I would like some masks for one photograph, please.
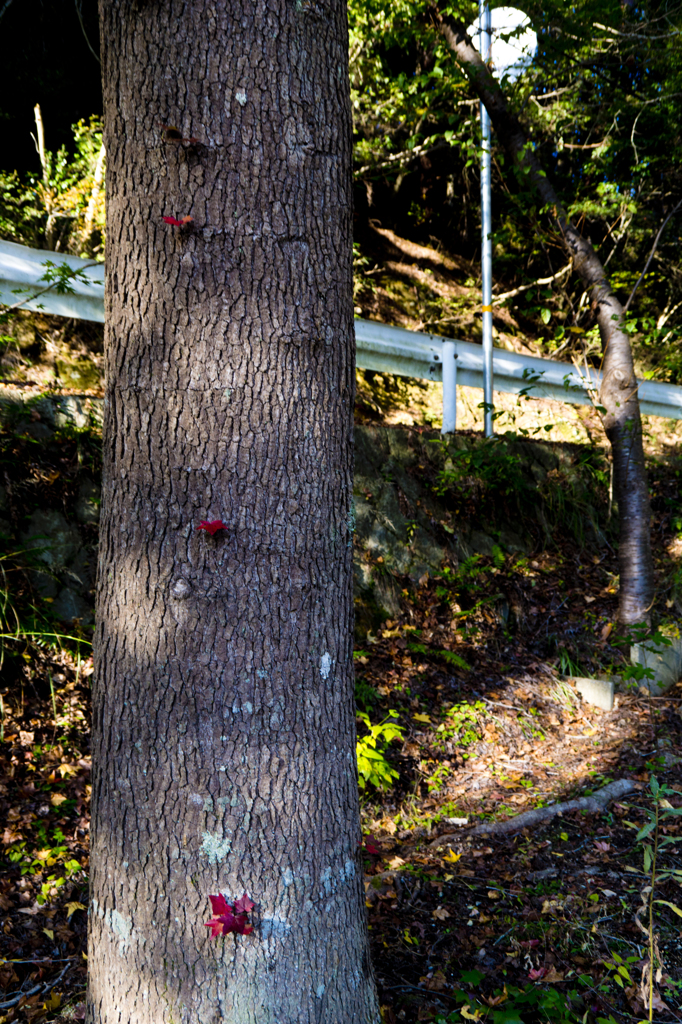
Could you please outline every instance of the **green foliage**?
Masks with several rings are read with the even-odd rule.
[[[570,533],[580,545],[585,543],[588,525],[593,537],[609,526],[606,513],[602,526],[597,523],[600,504],[606,512],[609,477],[602,452],[596,447],[585,445],[574,455],[573,462],[545,472],[537,481],[524,453],[526,443],[511,432],[491,438],[466,440],[462,446],[454,450],[442,440],[434,442],[442,447],[443,464],[437,476],[434,490],[456,514],[463,508],[480,521],[491,527],[506,525],[512,516],[543,533],[547,543],[559,528]],[[505,563],[505,554],[498,544],[492,550],[492,568],[501,570]],[[473,577],[477,572],[490,571],[490,567],[481,567],[467,559],[459,571]]]
[[[538,51],[530,67],[515,81],[501,82],[509,106],[525,125],[530,144],[581,232],[589,236],[624,301],[644,268],[659,230],[666,223],[657,244],[655,262],[639,285],[632,311],[635,349],[648,366],[676,381],[682,373],[679,338],[682,327],[682,275],[677,257],[682,210],[675,207],[682,192],[682,46],[682,7],[678,1],[666,6],[664,20],[656,0],[627,5],[614,0],[529,0],[523,7],[538,35]],[[366,183],[376,215],[385,225],[436,238],[471,258],[479,226],[478,195],[479,131],[473,90],[434,26],[426,0],[400,0],[387,6],[379,0],[349,0],[351,87],[354,119],[356,176]],[[494,245],[496,274],[509,290],[524,289],[508,299],[522,324],[528,320],[548,348],[598,359],[599,340],[593,337],[594,312],[575,273],[547,281],[566,259],[558,254],[561,244],[523,173],[508,165],[497,136],[493,136]],[[458,323],[456,308],[434,306],[425,325],[443,334]],[[447,10],[466,26],[476,20],[478,5],[455,0]]]
[[[455,741],[458,747],[464,748],[465,752],[462,756],[466,759],[468,755],[465,750],[481,739],[480,719],[486,715],[487,708],[484,702],[477,701],[473,703],[463,702],[456,704],[448,710],[445,719],[437,728],[438,743],[444,747],[447,742],[451,740]]]
[[[561,648],[558,653],[558,662],[557,666],[561,674],[574,677],[579,677],[585,675],[579,664],[571,658],[569,653],[565,648]]]
[[[437,494],[442,495],[453,489],[467,488],[471,491],[477,489],[487,492],[494,491],[496,495],[504,497],[514,496],[518,498],[526,493],[529,487],[518,458],[511,450],[505,438],[497,436],[486,438],[478,444],[463,448],[449,454],[439,474],[435,490]]]
[[[56,153],[46,152],[46,174],[21,175],[14,171],[0,171],[0,237],[37,248],[57,249],[79,255],[103,257],[104,211],[104,188],[94,181],[102,143],[102,124],[94,117],[87,122],[82,120],[72,127],[74,138],[72,152],[63,147]]]
[[[373,726],[367,713],[358,711],[356,716],[366,729],[366,734],[357,740],[358,785],[363,790],[369,785],[381,790],[389,789],[399,776],[386,759],[384,753],[389,743],[395,739],[402,739],[404,731],[396,722],[399,714],[391,709],[386,718]]]
[[[366,712],[379,701],[379,695],[374,687],[363,678],[358,678],[355,684],[355,699],[357,704]]]
[[[446,650],[435,650],[427,647],[426,645],[412,641],[408,641],[407,645],[409,652],[416,653],[426,656],[435,656],[442,659],[451,666],[465,671],[469,671],[470,667],[466,661],[454,652]]]
[[[457,104],[467,91],[466,79],[453,63],[447,47],[427,16],[428,4],[423,0],[404,0],[388,5],[378,0],[351,0],[348,7],[351,92],[354,120],[356,161],[380,167],[386,160],[390,169],[399,170],[401,162],[396,156],[404,153],[406,160],[419,147],[432,144],[456,145],[474,138],[475,130],[470,123],[463,134]],[[473,19],[476,9],[474,4],[462,4],[460,9]]]
[[[493,995],[483,999],[456,986],[453,999],[461,1006],[445,1016],[435,1017],[435,1024],[460,1024],[464,1021],[475,1020],[492,1024],[535,1024],[536,1020],[547,1024],[578,1024],[584,1017],[580,1009],[582,1000],[577,990],[560,991],[555,988],[546,988],[537,984],[530,984],[523,988],[510,985],[495,989]],[[466,971],[461,976],[461,983],[469,987],[477,988],[484,976],[479,971]]]

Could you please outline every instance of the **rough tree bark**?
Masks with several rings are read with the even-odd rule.
[[[344,0],[215,0],[205,3],[100,0],[107,164],[107,215],[105,460],[96,642],[92,864],[87,1020],[99,1024],[160,1024],[376,1022],[378,1014],[370,965],[359,859],[360,836],[354,746],[351,547],[354,366],[352,285],[351,132]],[[255,902],[253,934],[208,938],[209,893],[238,899],[245,891]],[[196,529],[201,519],[226,523],[214,536]],[[164,222],[163,216],[194,218],[182,227]]]
[[[650,504],[643,448],[641,420],[630,339],[623,327],[624,309],[610,285],[603,266],[592,246],[571,223],[553,187],[538,160],[519,119],[510,109],[499,85],[468,37],[464,24],[436,11],[433,16],[440,31],[488,112],[497,135],[512,160],[522,168],[554,221],[573,266],[591,295],[601,337],[603,357],[603,378],[599,399],[606,411],[603,417],[605,431],[612,447],[614,491],[618,504],[620,528],[619,549],[620,584],[619,601],[619,619],[624,625],[639,623],[649,619],[654,595],[653,563],[650,540]]]

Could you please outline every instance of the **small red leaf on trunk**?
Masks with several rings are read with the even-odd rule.
[[[212,536],[217,532],[221,530],[226,530],[227,526],[220,520],[213,521],[201,521],[196,531],[204,530]]]
[[[246,893],[234,903],[234,909],[235,913],[240,914],[248,914],[254,908],[255,904]]]
[[[214,917],[209,922],[205,922],[205,926],[211,928],[211,937],[233,933],[247,935],[253,931],[253,927],[248,923],[247,914],[255,905],[246,893],[233,905],[228,904],[224,896],[220,895],[209,895]]]

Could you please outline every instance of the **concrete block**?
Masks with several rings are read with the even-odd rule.
[[[607,680],[583,677],[572,677],[571,681],[586,702],[598,707],[606,711],[612,711],[614,703],[614,684],[612,680]]]
[[[654,649],[651,643],[636,644],[631,647],[631,661],[633,665],[641,665],[653,671],[653,678],[649,679],[645,678],[639,682],[639,690],[644,693],[649,693],[653,696],[660,696],[672,688],[682,677],[682,636],[670,637],[671,645]]]

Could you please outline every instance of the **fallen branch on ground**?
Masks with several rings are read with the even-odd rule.
[[[575,810],[584,810],[595,813],[603,812],[610,802],[623,796],[637,788],[636,783],[627,779],[621,779],[608,784],[590,796],[578,798],[564,802],[528,811],[502,822],[486,822],[466,831],[442,836],[430,844],[430,849],[434,850],[462,839],[464,835],[468,836],[490,834],[504,834],[551,820],[555,816]]]

